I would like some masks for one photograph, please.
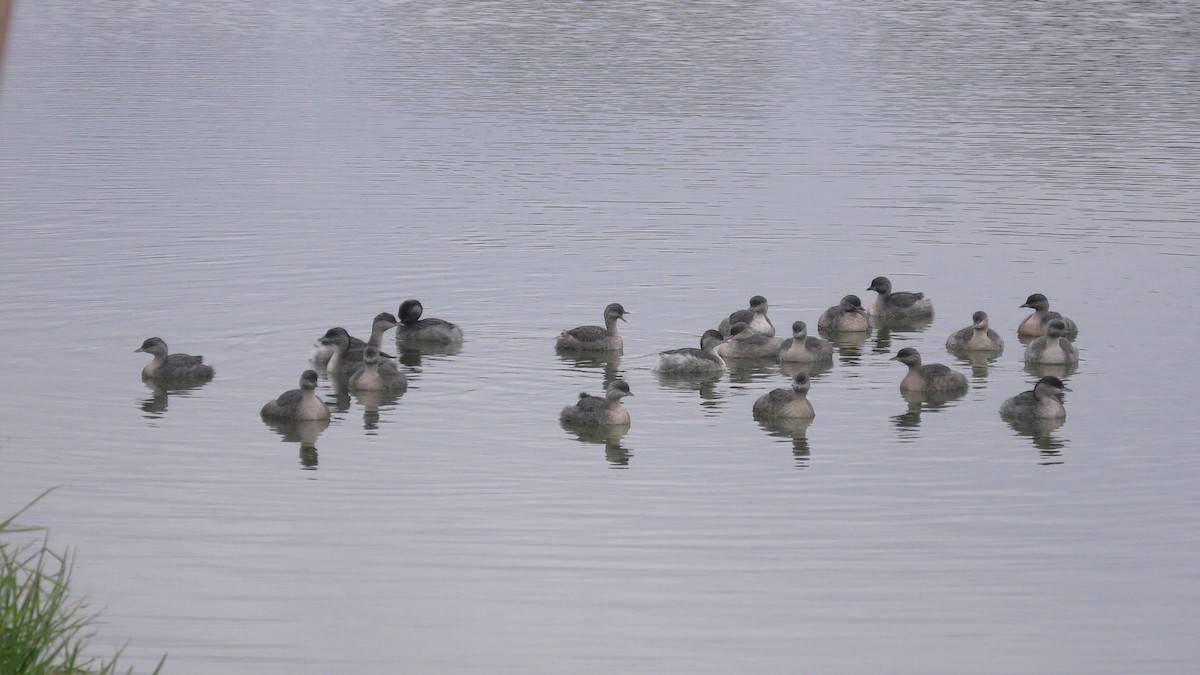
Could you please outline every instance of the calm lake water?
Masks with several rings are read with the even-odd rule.
[[[1200,14],[1186,2],[804,2],[716,3],[228,2],[86,3],[43,0],[17,2],[0,98],[0,310],[6,335],[0,385],[0,517],[57,486],[25,519],[77,554],[76,589],[103,612],[98,654],[128,643],[125,661],[147,669],[165,651],[168,673],[619,672],[1194,673],[1200,666],[1200,455],[1196,451],[1200,253]],[[817,315],[879,274],[933,299],[937,318],[923,330],[876,331],[812,379],[816,420],[805,429],[762,426],[750,414],[754,399],[788,380],[778,364],[745,364],[710,382],[663,380],[651,371],[656,351],[697,345],[700,333],[762,293],[779,328]],[[337,324],[364,336],[372,316],[412,297],[467,331],[457,353],[402,353],[411,386],[401,398],[371,402],[318,388],[337,411],[325,430],[277,430],[259,420],[260,405],[295,385],[315,338]],[[1015,329],[1035,291],[1079,323],[1082,363],[1068,376],[1067,421],[1055,429],[1014,428],[997,415],[1002,400],[1032,386]],[[629,433],[607,438],[563,429],[558,410],[617,375],[631,384]],[[970,375],[970,392],[943,405],[909,404],[897,390],[904,367],[887,359],[906,345]],[[193,390],[153,390],[138,378],[147,357],[131,352],[152,334],[215,365],[216,379]],[[562,358],[551,347],[560,329],[596,321],[614,300],[630,310],[623,355],[606,360]],[[982,308],[1008,343],[1002,356],[972,365],[946,352],[943,341]]]

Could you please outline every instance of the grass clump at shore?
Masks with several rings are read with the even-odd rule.
[[[35,531],[40,528],[18,527],[13,521],[49,492],[48,490],[11,516],[0,522],[0,673],[7,675],[112,675],[116,674],[120,650],[108,661],[83,654],[95,632],[93,625],[97,615],[86,613],[86,600],[73,599],[68,591],[74,563],[73,558],[68,552],[58,553],[51,549],[46,538],[18,544],[7,541],[10,535]],[[165,655],[153,672],[160,673],[165,660]]]

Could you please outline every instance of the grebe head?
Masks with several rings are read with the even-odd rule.
[[[1029,296],[1024,304],[1019,306],[1023,308],[1030,308],[1039,311],[1045,310],[1049,308],[1049,303],[1047,298],[1042,294],[1036,293]]]
[[[166,355],[168,350],[166,343],[160,337],[152,337],[145,340],[139,349],[134,350],[134,353],[142,352],[151,354],[156,356],[161,355]]]
[[[712,352],[717,349],[720,345],[726,341],[723,335],[718,331],[714,329],[709,329],[704,332],[701,337],[700,347],[703,351]],[[744,324],[740,324],[744,331]]]
[[[417,322],[421,317],[423,310],[421,303],[415,299],[409,299],[402,302],[397,313],[400,322],[407,325]]]
[[[728,339],[726,340],[734,342],[752,337],[756,334],[754,331],[750,330],[749,324],[742,322],[736,322],[730,328],[730,333]]]
[[[350,337],[347,331],[341,327],[335,327],[329,329],[320,340],[325,344],[331,344],[340,350],[348,349],[350,344]]]
[[[1046,335],[1050,338],[1056,338],[1063,337],[1066,332],[1066,324],[1062,320],[1054,319],[1049,322],[1046,327]]]
[[[921,363],[921,357],[918,351],[914,348],[910,347],[902,348],[893,358],[889,359],[897,361],[909,366],[919,366]]]
[[[765,314],[768,309],[768,302],[766,298],[760,295],[756,295],[751,298],[749,302],[751,309],[761,314]]]
[[[862,305],[860,298],[855,295],[845,295],[839,303],[839,307],[842,311],[847,312],[865,313],[865,310]]]
[[[604,308],[604,317],[606,321],[620,319],[618,320],[627,321],[624,317],[628,313],[620,303],[611,303]]]
[[[363,361],[367,364],[378,364],[380,359],[380,353],[378,348],[373,345],[368,345],[364,348],[363,355]]]
[[[892,285],[889,279],[883,276],[879,276],[874,278],[866,290],[876,291],[877,292],[885,295],[891,293],[892,289]]]
[[[318,375],[315,370],[310,369],[303,372],[300,378],[299,383],[300,389],[305,390],[312,390],[316,388],[318,380]]]
[[[804,372],[799,372],[793,377],[792,386],[793,391],[800,393],[807,393],[810,389],[811,385],[810,376]]]
[[[972,316],[973,327],[982,330],[987,329],[988,325],[988,315],[983,311],[976,311]]]
[[[1052,376],[1043,376],[1035,385],[1034,389],[1035,395],[1042,395],[1052,397],[1062,403],[1064,392],[1070,391],[1058,377]]]
[[[797,320],[792,323],[793,338],[797,340],[804,340],[807,336],[807,327],[805,321]]]
[[[610,400],[615,401],[627,396],[633,395],[628,384],[623,380],[618,379],[609,384],[606,390],[606,397]]]

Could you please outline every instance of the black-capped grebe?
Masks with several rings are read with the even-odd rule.
[[[907,347],[900,350],[891,360],[896,360],[908,366],[908,371],[900,384],[901,391],[914,392],[929,392],[966,390],[969,386],[966,376],[942,364],[932,364],[922,365],[921,356],[915,348]]]
[[[777,357],[784,340],[781,338],[753,332],[745,322],[737,322],[730,329],[731,337],[718,347],[717,354],[723,358],[772,358]]]
[[[1073,341],[1078,336],[1078,329],[1075,322],[1049,309],[1050,305],[1046,296],[1040,293],[1036,293],[1029,296],[1026,301],[1020,307],[1033,309],[1034,313],[1026,317],[1018,326],[1018,334],[1022,336],[1036,337],[1045,335],[1050,321],[1057,319],[1064,323],[1064,336]]]
[[[615,380],[607,386],[604,397],[593,396],[585,392],[580,393],[578,401],[573,405],[564,407],[560,414],[560,420],[564,422],[594,425],[626,425],[630,423],[630,415],[620,403],[621,398],[633,395],[627,383],[622,380]]]
[[[728,338],[732,334],[731,330],[733,325],[740,322],[745,323],[751,332],[766,335],[770,337],[775,335],[775,328],[767,315],[768,309],[768,302],[764,296],[756,295],[749,300],[749,309],[738,310],[732,313],[720,322],[718,329],[724,337]]]
[[[972,325],[954,332],[946,341],[946,348],[952,351],[1001,351],[1003,347],[1003,340],[995,330],[988,327],[988,315],[983,311],[977,311],[972,316]]]
[[[397,315],[401,324],[397,327],[396,340],[403,342],[447,345],[459,343],[463,340],[463,330],[457,325],[439,318],[428,318],[422,319],[423,307],[419,301],[414,299],[408,299],[401,303]]]
[[[837,305],[830,307],[823,312],[818,321],[818,329],[827,332],[868,332],[872,329],[860,299],[855,295],[845,295]]]
[[[360,350],[368,344],[376,346],[382,350],[382,341],[385,333],[398,325],[396,317],[387,311],[376,315],[372,322],[370,337],[365,341],[350,335],[350,348]],[[327,367],[328,361],[336,350],[333,344],[321,337],[314,345],[310,358],[314,364],[320,367]]]
[[[815,411],[806,397],[811,385],[809,375],[802,372],[795,375],[792,380],[791,389],[777,388],[757,399],[752,408],[754,415],[764,417],[789,418],[811,418],[815,416]]]
[[[393,361],[382,359],[379,349],[373,345],[367,345],[363,351],[363,365],[350,376],[348,384],[351,391],[399,391],[407,388],[407,380],[405,375]]]
[[[874,317],[883,321],[899,321],[929,319],[934,315],[933,305],[929,299],[925,298],[924,293],[916,292],[893,292],[891,281],[886,277],[881,276],[874,278],[866,290],[872,290],[878,292],[877,296],[868,309],[868,313]]]
[[[833,346],[831,342],[814,336],[808,336],[806,323],[802,321],[795,321],[792,325],[793,337],[784,341],[779,352],[779,361],[784,362],[811,363],[831,360],[833,355]]]
[[[722,372],[725,368],[725,363],[716,353],[718,348],[726,341],[718,330],[708,329],[701,337],[700,348],[683,348],[661,352],[658,356],[658,363],[653,370],[665,374],[709,374]]]
[[[153,360],[142,369],[142,377],[146,379],[163,380],[200,380],[210,378],[214,375],[214,369],[203,362],[203,356],[178,353],[168,355],[168,347],[161,338],[152,337],[145,340],[141,346],[133,351],[148,353],[153,356]]]
[[[1058,419],[1066,417],[1066,411],[1062,401],[1063,392],[1068,391],[1059,377],[1046,376],[1039,379],[1032,390],[1026,391],[1008,399],[1001,405],[1000,412],[1002,416],[1012,418]]]
[[[1048,322],[1046,329],[1046,334],[1035,339],[1027,345],[1024,358],[1027,364],[1051,365],[1067,365],[1079,363],[1079,350],[1066,336],[1066,325],[1062,320],[1054,319]]]
[[[274,400],[269,402],[263,406],[260,413],[263,418],[271,420],[288,420],[295,421],[328,419],[330,415],[329,407],[317,397],[315,390],[318,378],[316,371],[309,369],[302,374],[299,381],[299,388],[287,391]]]
[[[556,338],[555,345],[557,349],[571,351],[617,351],[623,349],[623,339],[617,330],[617,320],[625,321],[624,316],[629,313],[618,303],[610,303],[604,308],[603,317],[605,326],[587,325],[565,330]]]

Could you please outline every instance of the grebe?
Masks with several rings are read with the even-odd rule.
[[[604,308],[603,317],[605,326],[587,325],[565,330],[556,338],[555,345],[557,349],[576,351],[617,351],[623,349],[623,339],[617,330],[617,321],[627,321],[624,317],[628,313],[620,303],[610,303]]]
[[[996,331],[988,327],[988,315],[983,311],[976,311],[972,317],[972,325],[954,332],[946,341],[946,348],[952,351],[1001,351],[1003,347],[1003,340]]]
[[[791,389],[777,388],[757,399],[753,406],[753,412],[756,416],[786,418],[811,418],[815,416],[815,411],[806,397],[811,385],[809,375],[802,372],[794,375]]]
[[[721,373],[725,368],[725,364],[716,351],[726,340],[718,330],[708,329],[701,337],[700,348],[683,348],[661,352],[658,356],[658,362],[655,371],[666,374],[700,374]]]
[[[1045,335],[1050,321],[1057,319],[1064,323],[1064,336],[1071,340],[1077,338],[1078,328],[1074,321],[1061,315],[1060,313],[1049,310],[1049,300],[1042,293],[1036,293],[1029,296],[1024,304],[1019,306],[1023,308],[1032,308],[1035,312],[1027,317],[1018,325],[1018,334],[1022,336],[1036,337]]]
[[[748,309],[739,310],[732,313],[720,322],[718,329],[726,339],[731,336],[731,327],[738,322],[746,323],[752,332],[766,335],[772,338],[775,334],[775,328],[767,315],[768,309],[768,303],[765,297],[758,295],[751,297]]]
[[[808,363],[831,360],[833,355],[833,346],[831,342],[820,338],[807,335],[807,327],[805,321],[795,321],[792,325],[793,337],[784,341],[779,351],[779,361],[784,362],[793,362]]]
[[[931,301],[919,292],[893,292],[891,281],[886,277],[880,276],[873,279],[867,290],[877,291],[878,295],[867,311],[874,317],[884,321],[899,321],[928,319],[933,317],[934,311]]]
[[[934,364],[922,365],[920,353],[914,348],[907,347],[900,350],[891,360],[896,360],[908,366],[908,372],[902,380],[900,386],[901,391],[916,392],[928,392],[965,390],[969,387],[966,376],[942,364]]]
[[[1054,319],[1048,322],[1045,335],[1034,339],[1026,348],[1024,361],[1028,364],[1055,365],[1067,365],[1079,363],[1079,350],[1066,336],[1066,325],[1062,320]]]
[[[302,374],[299,381],[299,388],[285,392],[276,399],[265,404],[262,408],[260,413],[263,418],[273,420],[290,420],[295,421],[328,419],[330,415],[329,407],[317,397],[315,390],[318,378],[316,371],[309,369]]]
[[[419,301],[414,299],[404,300],[400,306],[397,315],[401,324],[397,327],[396,340],[404,342],[438,344],[453,344],[463,341],[463,331],[458,325],[438,318],[432,318],[420,319],[424,308]]]
[[[1006,400],[1000,408],[1001,415],[1006,417],[1019,418],[1057,419],[1066,417],[1066,411],[1062,401],[1063,392],[1068,391],[1059,377],[1045,376],[1038,380],[1033,389],[1019,394]]]
[[[837,305],[830,307],[823,312],[818,321],[818,330],[832,332],[869,332],[871,327],[860,299],[855,295],[845,295]]]
[[[560,420],[564,422],[597,425],[626,425],[630,423],[630,415],[619,402],[623,397],[632,395],[628,384],[622,380],[615,380],[606,387],[604,397],[593,396],[585,392],[580,393],[578,401],[573,405],[564,407],[560,414]]]
[[[203,356],[178,353],[174,354],[168,354],[168,347],[162,339],[157,337],[152,337],[145,340],[141,346],[133,352],[150,353],[153,357],[152,361],[142,369],[142,377],[146,379],[167,380],[197,380],[211,378],[215,370],[209,365],[203,363]]]
[[[360,350],[368,344],[376,346],[382,350],[382,340],[385,333],[398,325],[396,317],[387,311],[376,315],[372,322],[372,326],[369,338],[365,341],[350,335],[350,348]],[[327,367],[328,361],[336,350],[333,344],[321,338],[316,342],[310,356],[314,364],[320,367]]]
[[[407,388],[407,380],[405,375],[394,362],[382,359],[378,348],[373,345],[367,345],[363,351],[363,365],[351,375],[348,384],[351,391],[398,391]]]

